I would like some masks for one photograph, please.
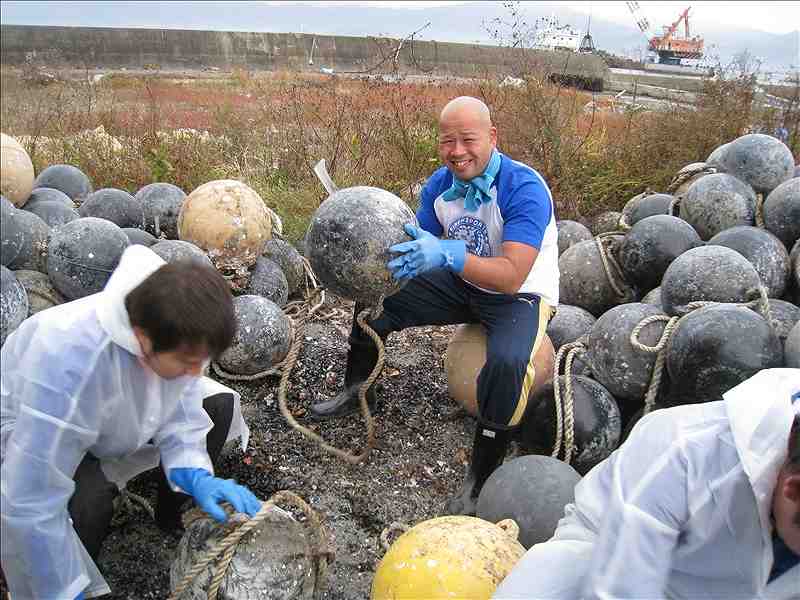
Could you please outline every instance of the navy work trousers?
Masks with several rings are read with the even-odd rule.
[[[545,333],[552,309],[535,294],[526,293],[508,294],[486,292],[468,283],[448,270],[442,269],[428,272],[412,279],[398,292],[384,299],[382,312],[378,318],[367,322],[384,341],[390,333],[414,326],[478,323],[484,326],[487,336],[487,360],[478,377],[477,388],[480,421],[484,425],[503,430],[513,429],[519,425],[526,407],[528,392],[533,383],[535,372],[533,358]],[[354,318],[350,342],[363,343],[369,340]],[[356,315],[365,307],[357,304],[355,310]]]

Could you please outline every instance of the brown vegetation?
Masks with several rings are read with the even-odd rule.
[[[681,166],[705,159],[715,147],[756,128],[772,131],[781,123],[790,131],[790,146],[797,157],[800,146],[800,105],[796,97],[786,109],[763,109],[753,100],[757,88],[751,78],[706,82],[695,106],[668,105],[657,111],[633,110],[621,111],[587,110],[587,103],[598,98],[587,92],[556,86],[545,74],[530,70],[522,87],[502,87],[491,81],[435,80],[424,82],[394,77],[349,78],[279,72],[255,75],[240,69],[226,76],[180,80],[159,73],[110,75],[93,84],[63,77],[46,87],[26,80],[13,70],[2,71],[2,124],[5,132],[22,138],[38,170],[54,162],[70,162],[85,171],[97,187],[117,187],[133,192],[151,181],[169,181],[188,191],[211,179],[234,178],[247,182],[283,217],[289,239],[302,237],[310,215],[326,195],[310,169],[323,157],[338,185],[373,185],[388,189],[413,204],[415,187],[437,168],[436,119],[441,106],[452,96],[467,94],[483,97],[493,110],[501,151],[538,169],[550,185],[557,202],[559,218],[588,218],[600,210],[617,209],[629,198],[647,188],[663,190]],[[105,135],[86,134],[102,125]]]

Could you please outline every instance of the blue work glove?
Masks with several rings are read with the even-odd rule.
[[[466,242],[462,240],[442,240],[428,232],[411,224],[406,224],[404,229],[414,240],[393,245],[388,249],[392,252],[403,254],[387,262],[387,266],[396,280],[400,280],[417,276],[432,269],[441,268],[447,268],[456,273],[462,273],[466,260]]]
[[[83,592],[80,592],[75,598],[74,600],[85,600],[85,596],[84,596]]]
[[[216,478],[207,471],[199,468],[176,468],[170,470],[169,475],[170,481],[192,496],[200,508],[219,522],[224,522],[228,519],[226,513],[219,503],[225,501],[229,502],[237,512],[246,513],[252,517],[261,509],[261,502],[246,487],[236,484],[234,480]]]

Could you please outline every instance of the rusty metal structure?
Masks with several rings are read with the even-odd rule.
[[[700,36],[690,36],[689,13],[691,7],[687,7],[679,16],[677,20],[668,26],[663,26],[663,31],[661,35],[653,35],[650,31],[650,24],[646,17],[641,14],[639,4],[636,0],[626,2],[627,7],[633,16],[639,29],[648,39],[648,50],[657,54],[661,64],[681,64],[681,59],[702,59],[704,47],[704,39]],[[682,21],[684,25],[684,35],[680,37],[679,28]]]

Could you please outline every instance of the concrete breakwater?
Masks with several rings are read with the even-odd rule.
[[[481,76],[502,77],[519,74],[519,64],[537,64],[570,83],[601,90],[609,71],[604,61],[599,56],[561,52],[520,51],[496,46],[430,41],[404,41],[388,38],[336,36],[292,33],[243,32],[122,28],[101,28],[4,25],[0,28],[0,61],[6,65],[23,65],[31,61],[53,67],[119,69],[140,69],[147,68],[195,70],[204,68],[231,69],[314,71],[325,69],[340,73],[386,73],[394,70],[406,74],[470,77]]]

